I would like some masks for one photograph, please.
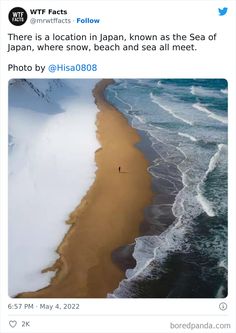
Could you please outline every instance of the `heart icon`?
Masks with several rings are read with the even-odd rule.
[[[15,328],[17,324],[17,321],[13,320],[15,321],[12,320],[10,321],[9,322],[10,327]]]

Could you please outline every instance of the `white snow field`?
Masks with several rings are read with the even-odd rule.
[[[96,138],[96,115],[98,111],[92,94],[92,90],[98,80],[44,80],[11,80],[9,84],[9,295],[13,297],[22,292],[38,290],[48,285],[55,272],[41,273],[42,270],[52,265],[58,257],[56,250],[68,230],[68,226],[65,222],[70,214],[80,202],[94,181],[96,168],[95,159],[95,152],[100,146]]]

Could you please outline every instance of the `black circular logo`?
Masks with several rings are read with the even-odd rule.
[[[27,20],[27,13],[23,8],[19,7],[14,7],[16,8],[11,9],[8,16],[9,20],[13,25],[18,26],[23,25]]]

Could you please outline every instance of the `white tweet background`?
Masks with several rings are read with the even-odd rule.
[[[136,332],[170,332],[169,322],[231,322],[231,329],[226,332],[235,333],[234,319],[235,311],[235,222],[236,218],[235,209],[235,172],[236,168],[235,153],[236,149],[235,84],[235,1],[176,1],[100,1],[20,1],[1,1],[1,66],[0,161],[1,165],[0,170],[1,230],[0,234],[1,240],[1,287],[0,291],[1,299],[1,333],[13,332],[9,325],[9,320],[31,320],[30,333],[39,332]],[[19,300],[8,298],[8,272],[7,240],[8,170],[7,162],[8,154],[8,80],[13,78],[224,78],[228,80],[229,90],[229,234],[229,296],[223,300],[229,305],[225,313],[219,310],[220,299],[95,299],[71,300],[71,303],[80,302],[80,312],[66,311],[52,312],[40,311],[39,307],[34,311],[8,310],[8,304],[19,303]],[[173,52],[128,53],[79,53],[59,52],[37,53],[7,53],[8,33],[26,34],[40,34],[56,32],[58,34],[83,33],[124,34],[128,33],[151,34],[193,33],[206,35],[217,33],[216,42],[207,41],[199,44],[197,52]],[[30,24],[30,9],[38,8],[66,9],[68,13],[67,18],[85,17],[100,18],[102,24]],[[36,72],[7,72],[8,63],[19,65],[45,65],[56,64],[97,63],[98,72],[62,72],[51,74],[46,71],[41,75]],[[12,8],[22,6],[29,14],[27,23],[19,27],[12,26],[8,20],[8,13]],[[36,308],[40,303],[51,304],[64,303],[64,300],[52,299],[27,300],[19,299],[22,304],[34,303]],[[218,16],[218,7],[229,7],[228,14],[222,17]],[[17,332],[27,332],[18,323]],[[45,18],[39,14],[31,17]],[[56,312],[64,315],[55,316]]]

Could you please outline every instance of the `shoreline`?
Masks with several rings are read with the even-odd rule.
[[[117,288],[121,280],[125,277],[125,273],[112,261],[112,252],[120,247],[134,242],[135,238],[140,235],[140,227],[144,219],[144,208],[152,202],[153,197],[151,176],[147,171],[148,163],[143,154],[135,145],[140,141],[140,137],[135,129],[130,126],[126,118],[114,107],[105,100],[104,90],[114,80],[102,80],[92,89],[96,104],[99,110],[96,121],[97,129],[96,136],[102,147],[95,152],[95,159],[97,167],[95,181],[79,205],[70,215],[66,223],[72,225],[57,250],[60,257],[51,268],[45,269],[44,271],[57,271],[51,281],[50,285],[38,291],[22,293],[16,297],[37,298],[103,298]],[[121,165],[121,174],[117,169]]]

